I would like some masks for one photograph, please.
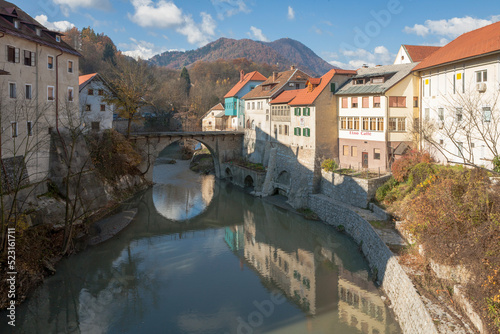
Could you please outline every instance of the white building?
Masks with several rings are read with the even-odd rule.
[[[500,133],[500,111],[498,107],[500,87],[500,21],[488,26],[463,34],[425,59],[413,69],[422,77],[421,84],[421,146],[430,151],[437,160],[443,163],[455,163],[481,165],[491,169],[493,157],[498,156]]]
[[[113,114],[115,110],[115,106],[104,101],[105,96],[112,94],[112,89],[102,77],[97,72],[92,74],[79,76],[80,107],[82,118],[86,128],[99,131],[112,128]]]
[[[441,47],[433,46],[406,45],[401,45],[397,55],[393,64],[395,65],[402,64],[414,63],[419,62],[423,60],[430,55],[439,49]]]

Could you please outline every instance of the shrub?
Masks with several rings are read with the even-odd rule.
[[[411,150],[393,163],[391,170],[396,181],[401,182],[405,182],[410,174],[411,169],[415,166],[420,163],[429,163],[433,162],[433,161],[429,153],[425,152],[415,151],[417,150]]]
[[[387,193],[397,186],[399,183],[393,178],[395,177],[392,177],[377,189],[375,197],[376,200],[381,203],[386,199]]]
[[[326,159],[322,162],[321,167],[321,168],[328,172],[332,172],[338,169],[338,165],[334,160],[330,159]]]
[[[493,170],[498,173],[500,173],[500,156],[495,156],[492,162],[494,167]]]

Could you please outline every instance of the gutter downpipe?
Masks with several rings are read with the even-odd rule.
[[[56,104],[56,130],[61,141],[63,150],[65,154],[66,159],[68,159],[68,154],[64,140],[60,132],[59,127],[59,67],[58,58],[65,53],[61,51],[61,53],[60,54],[56,56],[55,62],[56,68],[56,85],[55,90],[56,90],[55,94]]]

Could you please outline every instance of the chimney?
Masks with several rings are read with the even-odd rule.
[[[275,82],[276,81],[278,72],[274,71],[273,72],[273,82]]]
[[[362,68],[368,68],[368,65],[367,64],[363,64]]]
[[[243,70],[241,70],[240,73],[240,82],[242,82],[245,74]]]
[[[291,65],[291,68],[289,69],[294,70],[296,69],[296,66],[295,65]]]

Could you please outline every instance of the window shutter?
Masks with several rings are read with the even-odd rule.
[[[330,86],[330,90],[331,92],[335,92],[336,88],[335,90],[336,86],[335,83],[331,83]]]
[[[19,48],[15,48],[15,62],[18,63],[20,62],[20,50]]]
[[[36,56],[35,52],[31,52],[31,66],[35,66],[36,65],[35,56]]]

